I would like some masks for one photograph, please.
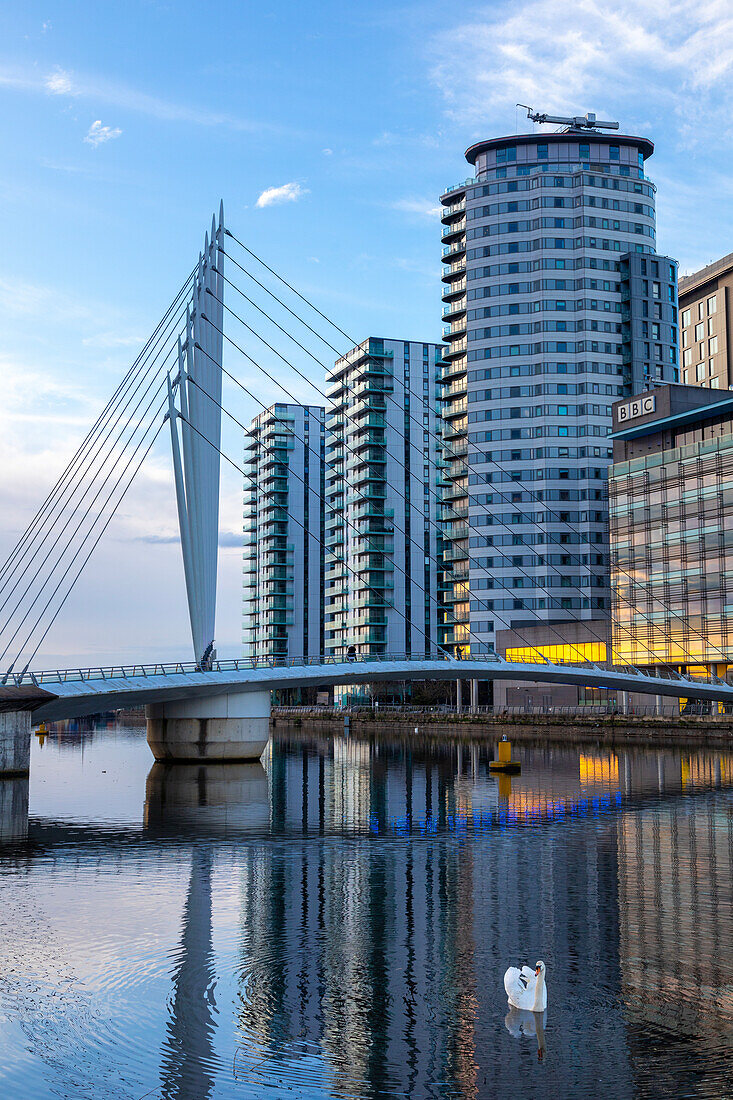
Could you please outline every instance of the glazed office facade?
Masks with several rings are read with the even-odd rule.
[[[320,657],[324,652],[323,609],[324,586],[323,573],[325,450],[325,410],[320,407],[278,403],[252,420],[245,448],[243,597],[243,633],[244,655],[268,658]]]
[[[610,605],[607,523],[607,475],[612,402],[644,387],[646,372],[673,382],[678,376],[676,290],[670,262],[655,253],[655,187],[645,176],[645,162],[654,149],[647,139],[574,131],[496,139],[473,146],[466,154],[477,174],[443,195],[444,434],[447,494],[457,514],[445,522],[446,608],[442,642],[481,653],[494,648],[497,630],[608,619]],[[644,311],[636,298],[641,271],[636,258],[660,264],[660,295],[668,310],[660,360],[652,346],[643,359],[623,328]],[[558,641],[556,632],[548,631],[547,642]]]
[[[644,666],[670,666],[688,673],[725,676],[733,660],[733,395],[718,396],[683,386],[654,391],[655,409],[622,422],[616,412],[614,440],[615,459],[609,477],[612,566],[614,660]]]
[[[361,657],[389,653],[430,654],[436,652],[438,619],[439,503],[441,453],[436,384],[441,349],[440,345],[370,337],[336,362],[326,385],[332,404],[326,419],[325,548],[325,653],[343,656],[352,645]]]

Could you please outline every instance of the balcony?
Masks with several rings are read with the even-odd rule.
[[[454,257],[457,258],[465,255],[466,249],[466,244],[465,240],[459,240],[442,249],[442,258],[444,262]]]
[[[369,411],[366,416],[360,419],[355,431],[360,433],[371,429],[386,428],[386,419],[383,413]]]
[[[453,399],[445,403],[442,412],[442,416],[444,420],[448,420],[467,414],[467,397]],[[444,428],[444,438],[448,437]]]
[[[465,261],[454,262],[443,269],[441,276],[442,281],[447,282],[453,282],[457,279],[462,278],[465,289],[465,272],[466,270]],[[446,296],[444,291],[443,298]]]
[[[441,198],[441,202],[445,205],[451,202],[450,196],[456,193],[460,192],[464,193],[467,187],[473,185],[478,181],[474,178],[469,178],[461,183],[448,187]]]
[[[442,315],[444,319],[457,316],[466,312],[466,302],[464,297],[447,303],[443,306]]]
[[[463,318],[448,325],[443,326],[443,340],[448,339],[466,333],[467,327],[466,317]]]
[[[355,635],[359,644],[367,644],[371,643],[382,644],[386,643],[386,627],[355,627]]]
[[[442,294],[442,300],[445,302],[454,300],[456,297],[464,295],[466,290],[466,279],[451,280],[444,288]],[[444,270],[443,277],[445,281],[446,272]]]
[[[383,394],[377,395],[367,395],[355,401],[350,411],[350,418],[355,419],[361,424],[365,414],[374,413],[384,416],[387,408],[386,399]]]
[[[449,241],[457,235],[465,233],[466,223],[465,217],[459,220],[456,220],[446,224],[445,225],[441,235],[441,238],[443,242]]]
[[[461,199],[445,207],[441,214],[441,221],[446,222],[448,218],[453,218],[465,212],[466,206],[465,196]]]
[[[383,483],[385,479],[385,471],[382,465],[371,465],[367,464],[359,466],[351,475],[350,480],[354,486],[366,485],[370,482]]]
[[[390,394],[394,391],[393,377],[387,378],[367,375],[360,376],[359,380],[352,389],[352,397],[359,399],[369,396],[381,396]]]
[[[353,450],[361,453],[365,448],[373,446],[385,446],[385,433],[384,429],[360,429],[355,435],[352,446]]]

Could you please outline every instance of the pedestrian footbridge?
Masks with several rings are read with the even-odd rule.
[[[555,684],[571,684],[652,695],[713,701],[733,704],[733,686],[716,678],[692,678],[664,668],[654,677],[635,667],[594,664],[514,663],[493,655],[459,660],[446,656],[423,657],[402,654],[349,661],[338,658],[265,661],[248,659],[213,661],[207,670],[194,663],[172,663],[29,672],[11,679],[0,691],[0,707],[20,706],[33,712],[35,721],[61,720],[116,709],[246,694],[260,694],[290,688],[326,688],[340,684],[363,684],[378,681],[416,681],[430,679],[492,680],[504,679]]]

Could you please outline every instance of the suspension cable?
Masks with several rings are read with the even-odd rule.
[[[207,292],[218,301],[221,305],[247,328],[251,332],[256,336],[288,366],[292,368],[298,376],[302,378],[318,393],[327,400],[330,400],[322,390],[296,367],[278,352],[253,329],[244,322],[236,311],[225,305],[212,291],[207,288]],[[260,370],[292,400],[297,404],[300,404],[291,393],[287,390],[283,384],[268,372],[255,360],[250,356],[230,337],[221,329],[207,316],[206,320],[218,331],[244,356]],[[522,637],[518,628],[510,626],[506,619],[498,614],[496,610],[492,605],[493,601],[489,601],[474,594],[470,594],[470,598],[477,602],[482,604],[485,609],[491,611],[494,616],[504,623],[504,625]],[[568,641],[555,625],[550,623],[545,624],[548,629],[561,639],[563,645],[567,645],[570,650],[574,650],[579,656],[586,660],[585,656],[582,651],[576,644]],[[590,625],[594,620],[586,620],[583,624],[588,626],[590,633],[595,636],[598,641],[605,645],[606,643],[606,638],[598,634]],[[429,492],[434,496],[437,503],[445,508],[445,504],[435,492],[429,486]],[[548,562],[548,568],[553,569],[561,578],[563,575],[559,569]],[[442,528],[434,521],[429,519],[429,523],[442,533]],[[528,647],[536,651],[537,649],[536,645],[523,638]],[[475,637],[475,632],[471,630],[469,621],[467,633],[469,637]],[[487,575],[491,576],[486,566],[476,565],[476,567],[483,570]],[[356,452],[344,442],[343,445],[350,453],[355,454]],[[528,578],[531,576],[521,567],[516,567]],[[407,437],[398,432],[396,433],[406,441]],[[509,530],[509,525],[503,522],[502,526]],[[345,418],[350,420],[354,419],[345,414]],[[470,561],[472,556],[468,552],[467,556]],[[463,518],[456,513],[456,518],[461,519]],[[415,444],[411,444],[417,451]],[[404,495],[398,493],[399,497]],[[549,595],[549,589],[546,588]]]
[[[162,420],[118,499],[114,505],[111,512],[85,557],[65,594],[50,620],[24,667],[21,676],[25,674],[44,640],[71,593],[86,565],[115,515],[118,507],[129,489],[143,463],[147,457],[166,421]],[[10,673],[55,595],[73,563],[73,559],[55,589],[19,651],[9,670]],[[109,500],[128,470],[123,470],[107,500]],[[134,458],[143,442],[144,436],[131,457]],[[156,423],[154,419],[150,427]],[[165,406],[165,401],[160,410]]]
[[[305,296],[301,294],[289,283],[273,269],[263,260],[253,252],[229,230],[225,230],[226,235],[230,236],[233,240],[267,270],[272,274],[290,290],[301,300],[312,309],[321,317],[333,328],[344,336],[356,346],[358,346],[351,336],[350,336],[334,322],[324,314],[310,301]],[[553,509],[547,507],[547,502],[540,500],[537,495],[533,490],[527,488],[525,484],[520,480],[514,484],[520,484],[524,490],[527,492],[531,499],[543,505],[545,510],[549,516],[551,515],[556,517],[558,521],[563,523],[564,525],[568,527],[576,533],[582,536],[585,532],[582,532],[577,528],[570,522],[565,520],[560,520],[559,516],[559,512]],[[669,614],[669,615],[679,619],[689,627],[689,625],[681,614],[675,611],[667,605],[657,596],[652,596],[653,600],[661,605]],[[613,563],[615,569],[619,572],[627,576],[631,583],[637,587],[641,588],[646,587],[641,585],[641,583],[634,578],[631,574],[621,567],[617,559],[615,559]],[[500,471],[506,475],[510,474],[500,463],[492,458],[492,464]],[[305,376],[300,373],[294,366],[293,369],[311,385],[315,389],[319,392],[318,387],[314,386],[312,382]],[[467,439],[467,450],[469,447],[473,447],[475,453],[484,453],[473,443],[469,443]],[[542,526],[534,520],[529,522],[539,530],[545,530]],[[697,634],[701,638],[705,641],[707,641],[706,637],[699,631],[698,631],[693,627],[693,632]],[[723,650],[717,647],[716,648],[717,652],[726,659],[727,659],[725,654]],[[661,632],[669,641],[673,640],[671,635],[668,634],[662,630]],[[647,619],[647,623],[655,629],[659,630],[651,620]],[[272,291],[267,290],[267,288],[263,288],[276,300],[279,301]],[[651,656],[654,651],[645,645],[644,647]],[[579,620],[585,625],[595,620]],[[668,662],[658,662],[663,668],[665,664],[669,667],[671,667]],[[460,455],[451,454],[446,457],[460,458]],[[254,331],[243,321],[240,322],[252,332]],[[548,562],[548,567],[553,568],[562,576],[559,570],[558,570]],[[312,331],[315,331],[309,327],[305,321],[303,321],[300,319],[302,323]],[[278,357],[283,358],[278,352],[271,348]],[[470,500],[473,495],[467,492],[466,495]],[[241,295],[246,298],[247,301],[252,301],[245,294]],[[327,344],[330,348],[331,346],[324,338],[320,338]],[[232,259],[229,253],[223,253],[230,259]],[[546,626],[550,624],[544,623],[538,623],[538,625],[544,625]],[[264,313],[259,307],[255,305],[255,308]],[[616,624],[617,628],[621,625],[617,620]],[[263,285],[258,280],[254,280],[261,286]],[[230,308],[225,306],[229,312],[233,312]],[[631,635],[637,639],[637,643],[639,639],[636,635]],[[514,506],[514,502],[508,501],[512,506]],[[267,342],[263,340],[263,342],[267,344],[268,348],[270,346]],[[285,331],[279,325],[276,327],[281,328],[281,331]],[[232,285],[236,284],[232,284],[230,280],[226,280]],[[471,559],[470,553],[468,557],[470,561]],[[564,644],[572,644],[565,641]],[[479,536],[485,538],[488,536]],[[259,336],[255,332],[254,335]],[[420,425],[421,429],[424,426]],[[530,576],[525,573],[525,576]],[[246,274],[250,274],[249,273],[245,271]],[[227,277],[221,276],[225,279]],[[253,275],[249,277],[254,278]],[[447,445],[441,444],[445,447]],[[509,525],[504,524],[505,527]],[[241,265],[236,265],[239,266],[241,269]],[[272,322],[276,324],[278,322]],[[518,508],[517,511],[521,511]],[[266,316],[268,314],[263,314]],[[646,616],[643,617],[646,619]],[[293,312],[289,310],[289,312]],[[267,318],[271,320],[271,318]],[[303,346],[299,344],[299,346]],[[581,555],[577,555],[578,557]],[[298,343],[297,341],[294,342]]]
[[[33,532],[65,481],[70,477],[85,448],[110,413],[128,381],[133,377],[135,370],[148,353],[151,346],[155,341],[160,330],[166,324],[167,319],[181,297],[185,292],[197,269],[193,268],[154,331],[87,433],[59,478],[0,568],[0,577],[2,577],[26,540]]]
[[[30,604],[24,612],[24,616],[0,654],[0,661],[2,660],[22,629],[25,619],[41,597],[42,593],[54,578],[53,570],[48,576]],[[100,511],[93,520],[91,526],[79,545],[73,552],[70,565],[74,561],[81,548],[86,544],[110,498],[108,495]],[[124,450],[118,457],[114,465],[106,475],[87,511],[87,516],[90,508],[95,504],[125,453]],[[73,530],[71,535],[53,567],[54,571],[58,568],[72,544],[78,532]],[[154,392],[151,400],[142,415],[141,422],[148,414],[150,409],[155,402],[158,392],[165,383],[161,381]],[[28,592],[28,587],[6,622],[0,630],[0,637],[5,632],[13,616]],[[142,439],[147,434],[151,425],[144,429]],[[31,629],[34,630],[40,621],[40,617]],[[151,424],[155,422],[158,412],[152,418]],[[48,606],[48,602],[41,613],[42,617]],[[51,599],[58,589],[58,584],[52,595]],[[133,452],[132,457],[137,453],[137,447]],[[112,490],[119,483],[119,478]],[[26,642],[24,642],[21,651],[25,646]],[[135,435],[131,436],[130,443]],[[123,472],[120,476],[124,476],[124,467]]]
[[[102,417],[98,418],[99,429],[96,433],[97,438],[87,449],[84,455],[80,447],[75,458],[76,468],[66,480],[66,485],[56,493],[71,467],[67,468],[54,490],[56,498],[43,517],[45,532],[42,539],[29,542],[17,556],[12,568],[8,568],[0,587],[0,594],[6,589],[19,568],[23,565],[23,574],[17,579],[0,607],[0,612],[5,607],[14,590],[21,581],[61,520],[90,471],[137,394],[162,354],[169,355],[165,347],[156,349],[152,359],[146,369],[144,358],[138,357],[137,377],[132,379],[120,404],[118,395],[117,410],[106,417],[107,424],[103,423]],[[101,461],[101,466],[93,470],[91,480],[80,500],[76,502],[67,523],[73,520],[80,504],[110,457],[129,423],[129,418]],[[174,328],[182,311],[179,309],[173,317]],[[33,553],[30,559],[26,560],[32,547]],[[164,332],[164,340],[169,335]],[[42,508],[37,515],[41,516]]]
[[[250,356],[234,341],[228,335],[224,334],[229,342],[250,362],[265,375],[268,379],[276,384],[296,405],[301,405],[288,390],[262,367],[259,363]],[[245,433],[249,433],[249,429],[244,425],[219,402],[198,383],[193,378],[189,376],[191,381],[208,396],[210,400],[245,431]],[[268,408],[242,383],[238,379],[222,366],[223,373],[237,385],[253,400],[266,412]],[[343,522],[356,530],[358,537],[368,539],[370,536],[363,535],[354,526],[338,509],[324,501],[324,506],[328,507],[334,514],[339,515]],[[435,597],[416,581],[410,577],[410,581],[431,600],[435,602],[437,607],[442,607]],[[536,651],[536,647],[526,638],[518,628],[511,628],[528,647]],[[508,627],[507,620],[489,605],[485,608],[490,611],[502,622]],[[300,438],[297,435],[286,423],[276,416],[272,416],[274,421],[288,427],[288,430],[293,432],[296,438]],[[205,355],[212,358],[201,345],[197,343],[195,348],[200,351]],[[345,480],[348,488],[355,492],[366,501],[367,499]],[[440,527],[435,521],[429,520],[430,523],[440,532]],[[290,474],[298,480],[303,481],[293,470]],[[396,567],[407,577],[407,572],[398,565]],[[204,318],[215,328],[217,328],[209,317]],[[479,598],[476,600],[486,605],[488,602]],[[398,493],[405,501],[407,503],[406,499],[403,494]],[[345,559],[335,559],[343,564]],[[361,575],[357,572],[352,570],[358,578]],[[469,637],[473,635],[469,625]],[[417,506],[410,505],[416,511],[418,511]],[[351,453],[356,453],[350,447],[349,449]],[[424,518],[423,512],[418,513]],[[367,587],[363,583],[361,587]],[[554,629],[551,624],[550,628]]]

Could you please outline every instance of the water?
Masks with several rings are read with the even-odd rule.
[[[487,768],[496,745],[391,741],[281,735],[262,764],[205,769],[152,767],[143,730],[108,724],[81,731],[67,726],[34,743],[29,794],[18,781],[2,786],[5,826],[29,804],[28,842],[0,849],[0,1097],[39,1098],[282,1098],[724,1097],[733,1095],[733,967],[732,898],[733,757],[726,753],[514,746],[522,775],[496,780]],[[541,958],[546,962],[549,1002],[545,1020],[507,1011],[503,970]]]

